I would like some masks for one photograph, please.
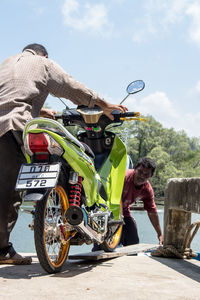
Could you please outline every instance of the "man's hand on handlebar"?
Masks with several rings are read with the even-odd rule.
[[[55,117],[56,111],[51,109],[43,108],[40,110],[40,115],[41,117],[50,118],[55,120]]]
[[[107,116],[112,120],[114,120],[114,118],[112,114],[111,114],[113,110],[119,110],[122,112],[120,113],[124,113],[129,110],[128,109],[128,108],[122,105],[119,105],[111,104],[99,98],[95,101],[95,104],[101,108],[106,116]]]

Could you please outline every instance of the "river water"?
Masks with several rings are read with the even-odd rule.
[[[21,252],[30,253],[36,252],[35,251],[33,232],[29,229],[28,224],[31,223],[32,217],[31,215],[23,212],[20,212],[18,220],[16,225],[13,231],[12,231],[10,240],[13,244],[17,252]],[[139,236],[140,240],[140,243],[144,243],[157,244],[158,242],[156,233],[154,229],[151,224],[146,211],[132,211],[132,215],[133,215],[137,223]],[[91,250],[92,245],[85,245],[80,246],[70,246],[70,254],[83,253]],[[195,236],[191,244],[191,248],[196,251],[200,253],[200,230]],[[163,222],[164,210],[163,206],[157,206],[161,227],[163,230]],[[192,214],[192,222],[196,220],[200,219],[200,216],[197,214]]]

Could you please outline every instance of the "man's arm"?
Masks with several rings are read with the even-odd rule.
[[[121,105],[117,105],[109,103],[99,97],[97,93],[89,89],[83,84],[74,79],[71,75],[65,72],[58,64],[51,60],[47,60],[48,65],[47,80],[47,88],[50,93],[55,96],[68,99],[77,105],[83,105],[91,107],[95,105],[99,106],[103,111],[105,115],[107,115],[112,121],[114,118],[111,113],[114,110],[120,110],[123,114],[128,110],[125,106]]]
[[[163,243],[164,238],[163,237],[159,221],[159,218],[157,212],[152,213],[148,212],[148,216],[155,230],[156,230],[159,242],[160,245],[164,244]]]

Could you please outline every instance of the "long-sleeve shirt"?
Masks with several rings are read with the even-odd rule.
[[[123,214],[126,218],[131,216],[130,208],[130,204],[134,203],[138,200],[139,200],[143,201],[144,205],[144,209],[148,211],[150,213],[156,213],[157,211],[154,199],[154,194],[153,189],[149,181],[148,181],[144,184],[143,184],[142,188],[138,189],[135,186],[133,182],[134,170],[130,169],[126,171],[123,190],[122,197],[123,210]]]
[[[78,105],[82,104],[91,107],[93,107],[95,101],[98,97],[97,93],[93,92],[84,85],[76,80],[62,69],[59,65],[52,60],[36,54],[33,50],[27,49],[21,53],[6,59],[0,67],[0,137],[10,130],[18,130],[23,131],[24,125],[30,119],[39,116],[39,113],[49,93],[53,94],[54,96],[61,97],[71,100],[74,104]]]

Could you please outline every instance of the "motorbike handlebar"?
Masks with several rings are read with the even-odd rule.
[[[114,119],[112,122],[106,115],[102,115],[101,119],[100,120],[100,127],[104,128],[105,127],[112,123],[120,123],[127,119],[128,120],[132,117],[139,117],[141,113],[137,112],[129,112],[121,113],[121,111],[119,110],[114,110],[112,113]],[[55,117],[55,120],[62,119],[65,125],[70,125],[68,124],[74,125],[78,125],[82,126],[84,121],[80,113],[75,110],[66,110],[68,111],[63,111],[63,113],[59,115],[57,114],[53,117]]]

